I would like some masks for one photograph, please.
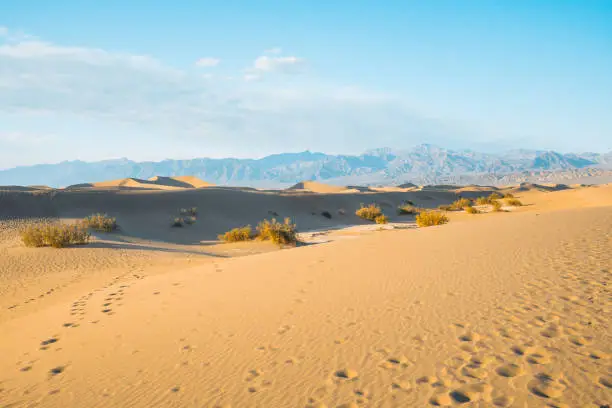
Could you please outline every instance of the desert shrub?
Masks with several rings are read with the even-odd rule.
[[[175,217],[171,225],[171,227],[183,227],[184,225],[184,218],[180,217]]]
[[[496,200],[492,200],[491,206],[492,205],[494,213],[495,212],[501,212],[502,210],[502,204],[500,201]]]
[[[470,206],[469,207],[465,207],[465,209],[466,213],[471,214],[479,214],[480,212],[479,210],[474,207]]]
[[[499,193],[495,192],[494,192],[489,196],[490,200],[497,200],[503,198]]]
[[[414,206],[414,202],[410,200],[404,200],[402,203],[402,205],[407,205]]]
[[[197,208],[198,207],[192,207],[190,208],[181,208],[179,212],[181,216],[188,216],[195,217],[198,215]]]
[[[514,198],[514,195],[511,193],[505,193],[503,197],[506,198]]]
[[[453,211],[454,209],[455,208],[451,205],[439,205],[438,208],[439,210],[446,211]]]
[[[329,219],[333,218],[332,217],[331,213],[328,211],[324,211],[320,213],[322,214],[321,215],[326,218]]]
[[[96,213],[98,214],[93,214],[83,219],[82,222],[85,227],[98,231],[109,232],[115,231],[118,227],[115,217],[111,217],[106,214]]]
[[[368,206],[363,206],[358,210],[357,210],[355,214],[360,217],[368,220],[375,221],[376,217],[383,215],[381,208],[377,205],[375,204],[371,204]]]
[[[479,205],[487,205],[492,204],[492,199],[489,197],[485,197],[481,196],[476,199],[476,203]]]
[[[448,217],[444,214],[438,211],[421,211],[416,217],[416,222],[419,227],[425,227],[445,224],[449,221]]]
[[[506,201],[507,204],[511,206],[521,206],[523,205],[521,201],[515,198],[507,198]]]
[[[183,217],[183,223],[186,225],[191,225],[195,224],[197,220],[195,216],[187,216]]]
[[[401,215],[414,215],[418,214],[421,210],[422,209],[418,208],[411,204],[405,204],[399,207],[398,208],[398,214]]]
[[[234,242],[247,241],[253,239],[252,229],[250,225],[246,226],[232,229],[233,230],[228,231],[223,234],[218,236],[219,239],[226,242]]]
[[[290,219],[286,218],[283,223],[279,223],[276,219],[268,220],[262,220],[257,227],[257,238],[261,240],[269,240],[280,245],[297,245],[297,232],[296,225],[292,223]]]
[[[375,223],[378,224],[387,224],[388,222],[388,217],[386,216],[381,214],[375,218]]]
[[[451,210],[459,211],[462,210],[467,207],[471,207],[473,204],[471,200],[467,198],[461,198],[453,202],[450,206]]]
[[[62,224],[40,223],[28,227],[23,230],[21,234],[22,240],[27,247],[43,247],[50,246],[56,248],[62,248],[71,245],[84,245],[89,243],[90,236],[86,226],[82,223],[68,225]]]

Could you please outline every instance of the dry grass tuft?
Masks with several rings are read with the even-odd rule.
[[[479,214],[480,212],[479,210],[474,207],[470,206],[465,208],[466,213],[471,214]]]
[[[84,245],[89,243],[90,235],[84,223],[70,224],[40,223],[27,227],[22,231],[21,236],[22,240],[27,247],[45,247],[49,246],[55,248],[62,248],[71,245]]]
[[[290,218],[286,218],[283,223],[279,223],[276,219],[268,220],[262,220],[257,227],[257,238],[260,240],[269,240],[279,245],[297,245],[297,230],[296,225],[291,222]]]
[[[496,200],[492,200],[491,206],[492,205],[494,213],[495,212],[502,212],[502,204],[500,201]]]
[[[370,220],[371,221],[375,221],[375,220],[378,216],[383,215],[381,208],[377,205],[375,204],[371,204],[367,207],[362,205],[360,209],[355,212],[356,215],[364,219]]]
[[[449,222],[448,217],[444,214],[438,211],[433,210],[431,211],[423,211],[416,216],[416,222],[419,227],[426,227],[445,224]]]
[[[87,217],[82,220],[83,225],[87,228],[92,229],[97,231],[110,232],[114,231],[118,229],[118,225],[115,218],[111,217],[106,214],[97,213]]]
[[[253,232],[251,226],[247,224],[247,226],[232,229],[232,230],[228,231],[223,234],[218,236],[219,239],[225,242],[235,242],[248,241],[253,239]]]
[[[407,203],[398,207],[398,214],[401,215],[414,215],[418,214],[421,210],[420,208],[416,207],[412,204]]]
[[[521,206],[523,205],[521,201],[515,198],[507,198],[506,201],[507,204],[511,206]]]

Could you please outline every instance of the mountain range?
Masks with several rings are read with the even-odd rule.
[[[396,150],[389,148],[374,149],[359,155],[332,155],[314,152],[286,153],[270,155],[260,159],[238,159],[232,158],[218,159],[206,158],[137,162],[126,159],[107,160],[95,162],[67,161],[55,164],[46,164],[18,167],[0,171],[0,185],[47,185],[53,187],[64,187],[74,184],[131,177],[145,179],[155,176],[176,176],[191,175],[212,183],[222,185],[264,187],[284,187],[306,180],[326,181],[326,183],[347,185],[352,184],[371,185],[375,184],[396,185],[408,182],[422,184],[446,182],[453,183],[460,179],[465,182],[466,178],[496,180],[510,174],[549,171],[571,171],[577,169],[612,169],[612,153],[574,153],[564,154],[553,151],[519,149],[496,154],[475,152],[471,150],[451,150],[427,144],[423,144],[407,150]]]

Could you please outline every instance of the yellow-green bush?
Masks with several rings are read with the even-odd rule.
[[[489,197],[485,197],[481,196],[476,199],[476,203],[479,205],[487,205],[492,204],[492,199]]]
[[[504,196],[504,198],[514,198],[514,195],[511,193],[505,193]]]
[[[503,198],[499,193],[495,192],[494,192],[489,196],[490,200],[497,200]]]
[[[62,224],[40,223],[26,227],[21,234],[22,240],[27,247],[43,247],[50,246],[56,248],[62,248],[71,245],[84,245],[89,243],[90,235],[85,225],[81,223],[77,224]]]
[[[292,223],[290,219],[286,218],[283,223],[279,223],[276,219],[268,220],[264,220],[257,225],[257,238],[260,240],[269,240],[280,245],[297,245],[297,230],[296,225]]]
[[[507,204],[511,206],[521,206],[523,205],[521,201],[515,198],[507,198],[506,201]]]
[[[451,210],[459,211],[462,210],[467,207],[471,207],[473,204],[471,200],[467,198],[460,198],[451,204]]]
[[[252,239],[253,237],[252,229],[250,225],[246,226],[232,229],[217,237],[224,242],[233,242],[248,241]]]
[[[376,225],[377,224],[387,224],[388,222],[388,217],[384,215],[380,215],[375,218]]]
[[[381,208],[377,205],[375,204],[371,204],[367,207],[362,205],[360,209],[356,211],[356,215],[364,219],[370,220],[371,221],[375,221],[376,217],[383,215]]]
[[[444,214],[438,211],[421,211],[416,217],[416,222],[419,227],[425,227],[445,224],[449,221],[448,217]]]
[[[111,232],[117,229],[118,227],[115,217],[111,217],[106,214],[97,213],[89,216],[83,219],[82,222],[85,227],[88,228],[99,231],[107,232]]]
[[[501,212],[502,210],[502,204],[500,201],[496,200],[492,200],[492,205],[494,213],[495,212]]]

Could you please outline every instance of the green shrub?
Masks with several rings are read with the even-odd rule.
[[[197,208],[198,207],[192,207],[190,208],[181,208],[179,212],[181,216],[190,216],[195,217],[198,215]]]
[[[172,221],[171,227],[183,227],[184,225],[184,219],[181,217],[176,217],[173,222]]]
[[[56,248],[62,248],[71,245],[84,245],[89,243],[90,235],[86,227],[83,223],[71,224],[62,224],[40,223],[28,227],[23,230],[21,234],[22,240],[27,247],[43,247],[50,246]]]
[[[521,201],[515,198],[507,198],[506,201],[507,204],[511,206],[521,206],[523,205]]]
[[[366,207],[362,205],[362,207],[358,210],[357,210],[355,214],[360,217],[371,221],[375,221],[376,217],[383,215],[381,208],[378,205],[374,204],[370,204],[370,205]]]
[[[479,210],[474,207],[470,206],[469,207],[465,207],[465,209],[466,213],[471,214],[479,214],[480,212]]]
[[[489,197],[479,197],[476,199],[476,203],[479,205],[487,205],[492,204],[492,199]]]
[[[380,215],[375,218],[376,225],[377,224],[387,224],[388,222],[388,217],[384,215]]]
[[[446,224],[449,220],[447,216],[441,212],[432,210],[433,211],[423,211],[419,213],[416,217],[416,222],[419,227],[425,227]]]
[[[286,218],[283,223],[279,223],[276,219],[268,220],[262,220],[257,227],[257,238],[260,240],[269,240],[280,245],[297,245],[297,232],[296,225],[292,223],[290,219]]]
[[[252,229],[250,225],[242,227],[236,228],[226,232],[223,234],[218,236],[219,239],[225,242],[233,242],[248,241],[253,238]]]
[[[492,204],[493,210],[495,212],[499,212],[503,211],[502,208],[502,204],[501,202],[497,200],[493,200],[491,204]]]
[[[117,230],[118,226],[115,218],[111,217],[106,214],[97,213],[87,217],[82,220],[83,225],[87,228],[92,229],[97,231],[110,232]]]

